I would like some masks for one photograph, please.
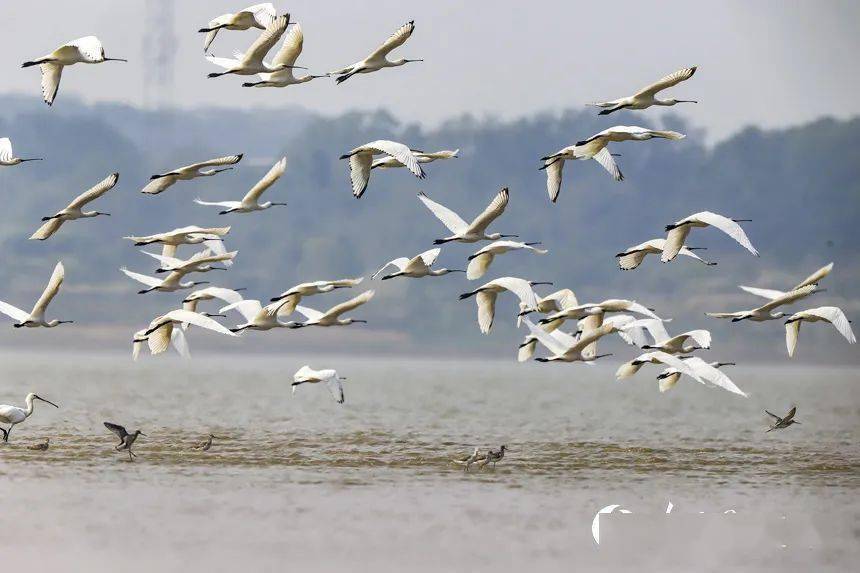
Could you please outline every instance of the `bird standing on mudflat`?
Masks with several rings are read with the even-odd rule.
[[[137,456],[132,452],[132,447],[139,435],[147,436],[138,429],[133,433],[129,433],[123,426],[110,422],[104,422],[104,426],[116,435],[117,435],[120,440],[119,444],[115,446],[115,450],[119,451],[123,450],[127,450],[129,455],[129,461],[133,461],[133,458]]]

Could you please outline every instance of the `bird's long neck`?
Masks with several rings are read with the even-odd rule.
[[[33,397],[29,396],[28,395],[25,401],[26,404],[25,417],[28,417],[33,413],[34,409],[34,401]]]
[[[675,105],[676,101],[675,100],[667,99],[655,99],[654,105],[661,106],[671,106]]]

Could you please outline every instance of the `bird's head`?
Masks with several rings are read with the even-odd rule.
[[[29,393],[26,398],[26,402],[30,403],[34,400],[39,400],[49,404],[56,408],[60,408],[56,404],[52,402],[41,397],[34,393]]]

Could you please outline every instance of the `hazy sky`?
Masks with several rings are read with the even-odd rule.
[[[0,8],[4,31],[0,53],[0,91],[24,92],[40,98],[38,69],[19,69],[20,62],[47,53],[65,41],[92,34],[101,38],[109,56],[129,58],[131,63],[72,68],[65,74],[55,109],[62,114],[62,101],[72,93],[90,100],[112,100],[142,105],[159,101],[187,107],[215,104],[258,108],[294,104],[331,115],[349,109],[385,108],[404,119],[432,124],[464,112],[508,118],[577,106],[592,100],[624,96],[667,73],[691,65],[701,66],[695,78],[672,93],[702,102],[674,108],[719,138],[745,125],[781,126],[800,123],[822,115],[851,116],[860,112],[854,57],[860,50],[860,2],[721,1],[717,3],[617,1],[601,3],[564,0],[539,2],[436,0],[429,2],[378,0],[371,2],[327,2],[299,0],[274,3],[302,24],[305,35],[304,53],[299,62],[318,72],[340,68],[362,58],[404,22],[414,18],[418,27],[400,54],[427,61],[352,79],[341,87],[326,79],[286,89],[254,90],[239,87],[243,78],[205,78],[214,68],[202,58],[202,36],[195,31],[214,16],[243,7],[252,0],[49,1],[34,23],[31,3],[3,2]],[[144,89],[158,58],[145,56],[156,50],[174,57],[172,88]],[[223,32],[213,46],[219,56],[248,47],[258,31]],[[153,24],[154,13],[172,14],[173,33]]]

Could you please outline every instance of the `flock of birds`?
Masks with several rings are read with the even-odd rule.
[[[187,291],[180,306],[158,316],[133,335],[133,357],[136,361],[145,345],[153,356],[174,348],[181,356],[190,357],[186,334],[193,326],[235,338],[247,330],[345,326],[366,321],[346,316],[374,298],[372,288],[322,311],[298,304],[307,298],[361,285],[362,277],[301,283],[265,301],[243,298],[239,290],[213,286],[192,290],[209,282],[187,279],[188,275],[229,269],[238,253],[223,245],[231,226],[203,227],[192,225],[150,235],[124,237],[138,246],[159,245],[161,252],[141,251],[159,263],[154,276],[121,269],[126,276],[144,286],[138,293]],[[509,292],[519,300],[517,322],[529,330],[518,351],[518,361],[533,359],[538,343],[550,352],[540,362],[581,362],[588,364],[610,354],[597,354],[599,340],[616,332],[626,343],[646,351],[621,366],[615,376],[620,380],[634,375],[644,364],[660,364],[665,368],[657,377],[660,392],[671,390],[682,376],[747,397],[722,370],[732,362],[707,362],[692,353],[711,347],[711,334],[702,328],[670,336],[663,319],[653,309],[632,300],[618,299],[580,303],[572,289],[562,289],[541,297],[534,288],[548,283],[501,276],[460,295],[460,299],[476,298],[479,330],[486,335],[492,328],[498,296]],[[242,84],[246,87],[284,87],[334,75],[338,85],[353,76],[422,60],[387,58],[393,50],[403,45],[415,31],[414,21],[407,22],[364,60],[323,75],[294,76],[304,37],[299,23],[290,26],[290,14],[279,15],[268,2],[214,18],[202,29],[206,59],[223,70],[208,77],[229,75],[258,76],[261,80]],[[496,257],[516,251],[545,255],[540,242],[514,241],[519,235],[488,231],[504,213],[511,195],[505,187],[470,222],[420,191],[417,198],[449,232],[433,244],[490,242],[468,257],[467,269],[434,268],[442,247],[390,260],[371,276],[372,281],[390,267],[395,269],[380,279],[433,277],[462,272],[470,282],[485,276]],[[743,290],[768,302],[746,311],[707,313],[711,317],[760,322],[784,318],[788,355],[794,356],[801,323],[828,322],[853,345],[856,341],[848,320],[840,308],[827,305],[790,314],[775,310],[822,291],[818,283],[832,271],[832,262],[786,291],[740,286]],[[705,210],[666,225],[666,236],[650,239],[616,254],[621,270],[635,270],[649,254],[658,254],[664,264],[681,255],[709,266],[717,264],[700,258],[686,242],[693,229],[711,227],[725,233],[753,255],[759,256],[738,220]],[[595,159],[617,182],[624,179],[609,146],[619,142],[685,138],[681,133],[618,124],[542,158],[550,201],[557,202],[561,188],[564,163],[573,160]],[[425,178],[424,164],[456,158],[460,150],[421,151],[398,141],[376,140],[357,147],[340,156],[348,161],[353,196],[360,199],[367,190],[372,170],[406,168],[418,179]],[[95,64],[123,59],[107,58],[100,40],[91,36],[70,42],[22,67],[40,66],[44,101],[53,105],[64,68],[78,63]],[[49,240],[68,222],[110,214],[85,208],[118,185],[119,174],[114,172],[52,215],[46,216],[30,239]],[[677,71],[627,97],[596,103],[602,116],[624,109],[637,110],[696,101],[658,98],[659,93],[693,77],[696,66]],[[46,318],[47,308],[64,283],[64,266],[58,262],[43,293],[29,312],[0,301],[0,312],[14,319],[14,327],[51,328],[74,321]],[[275,163],[262,179],[238,200],[212,202],[195,199],[198,205],[217,207],[221,215],[258,212],[286,203],[259,200],[287,170],[286,156]],[[153,175],[141,193],[159,195],[181,181],[214,176],[240,163],[242,154],[208,160]],[[207,54],[221,30],[247,30],[253,28],[263,30],[247,51],[228,59]],[[344,403],[343,378],[333,369],[314,370],[306,364],[295,373],[292,390],[303,384],[324,384],[337,402]],[[31,393],[26,398],[26,408],[0,405],[3,439],[7,442],[12,428],[32,415],[34,399],[57,405]],[[482,455],[478,449],[460,461],[467,471],[474,463],[494,464],[504,456],[505,446]],[[132,443],[143,433],[105,422],[133,460]],[[12,166],[42,158],[16,158],[8,137],[0,140],[0,166]],[[233,311],[243,320],[230,328],[215,320]],[[198,245],[203,249],[185,258],[178,257],[179,247]],[[216,312],[201,312],[198,305],[212,301],[223,303]],[[794,409],[774,425],[778,429],[793,424]],[[281,37],[283,45],[270,61],[264,60]],[[568,332],[560,328],[568,321],[577,326]],[[533,322],[533,313],[545,316]],[[301,320],[288,319],[297,312]]]

